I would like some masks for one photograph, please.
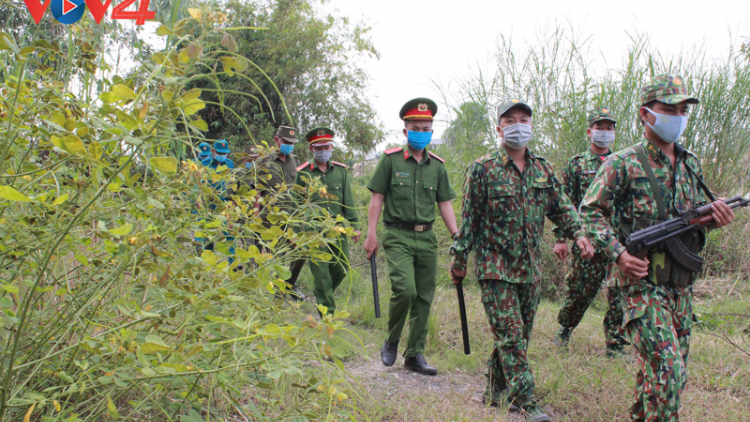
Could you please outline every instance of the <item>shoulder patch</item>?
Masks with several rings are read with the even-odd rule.
[[[488,153],[481,157],[476,160],[475,162],[479,164],[482,164],[492,159],[494,155],[494,153]]]
[[[428,152],[428,154],[432,157],[433,157],[442,163],[443,163],[446,161],[432,152]]]
[[[384,152],[386,155],[390,155],[399,152],[400,152],[404,149],[401,147],[396,147],[398,148],[394,148],[384,151]]]
[[[347,168],[347,164],[346,166],[345,164],[333,161],[330,161],[335,165],[336,165],[340,166],[344,168]]]
[[[296,168],[296,169],[298,172],[302,170],[307,166],[308,166],[309,162],[305,162],[305,163]]]

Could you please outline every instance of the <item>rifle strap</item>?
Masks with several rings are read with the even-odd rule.
[[[644,147],[640,144],[639,144],[634,147],[639,160],[649,180],[651,188],[657,208],[659,220],[663,221],[667,220],[666,208],[662,191],[659,186],[649,160],[646,155]]]
[[[716,199],[711,191],[707,186],[701,177],[694,171],[692,167],[688,165],[686,161],[683,163],[697,182],[699,186],[704,192],[710,200],[712,202],[716,202]]]

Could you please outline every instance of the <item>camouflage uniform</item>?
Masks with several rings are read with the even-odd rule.
[[[636,379],[635,399],[631,409],[631,418],[635,421],[679,421],[680,394],[687,383],[686,373],[692,318],[692,288],[694,273],[685,284],[675,282],[684,275],[662,250],[649,251],[650,268],[648,277],[638,280],[630,279],[618,271],[624,306],[624,323],[627,335],[639,354],[640,369]],[[660,220],[655,197],[647,174],[638,158],[638,148],[644,149],[665,203],[666,218],[672,218],[685,211],[708,202],[697,182],[698,177],[702,179],[701,165],[696,156],[675,143],[675,163],[674,168],[668,157],[645,138],[636,145],[611,155],[604,163],[584,198],[580,209],[582,221],[596,242],[596,246],[613,262],[625,251],[624,241],[631,232],[646,227]],[[642,105],[655,100],[670,104],[676,104],[686,100],[697,104],[697,99],[688,96],[682,80],[679,76],[660,75],[642,89]],[[608,215],[617,214],[621,220],[618,227],[611,227]]]
[[[488,392],[501,391],[507,387],[507,401],[521,404],[526,409],[537,405],[533,396],[534,380],[527,358],[527,351],[534,319],[540,299],[540,282],[541,242],[544,230],[545,216],[558,225],[567,237],[574,239],[583,233],[574,207],[566,195],[550,164],[526,150],[525,169],[521,173],[503,148],[479,159],[467,169],[462,201],[461,228],[451,248],[453,259],[451,268],[455,271],[465,271],[470,251],[474,249],[476,260],[476,275],[482,291],[482,300],[493,332],[495,347],[489,361],[488,378]]]
[[[598,251],[591,260],[583,260],[577,247],[573,244],[572,253],[572,264],[565,278],[567,290],[565,301],[558,315],[558,321],[562,328],[558,336],[565,332],[564,337],[568,337],[574,328],[576,328],[598,293],[601,285],[611,273],[614,264]],[[564,191],[574,204],[578,206],[602,163],[611,152],[599,156],[590,149],[571,158],[567,163],[563,176]],[[619,298],[619,287],[611,283],[608,287],[608,309],[605,315],[603,327],[608,349],[616,350],[627,344],[622,323],[622,303]],[[601,120],[615,121],[610,117],[609,110],[605,107],[597,107],[588,117],[589,126]],[[557,243],[564,243],[565,240],[560,230],[555,230]]]

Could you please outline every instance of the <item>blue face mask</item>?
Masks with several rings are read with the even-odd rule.
[[[409,146],[410,146],[415,150],[419,151],[423,149],[430,144],[432,136],[432,132],[422,132],[408,131],[407,137]]]
[[[283,154],[288,155],[292,153],[294,149],[294,145],[292,144],[281,144],[280,147],[280,152]]]
[[[217,154],[214,158],[217,162],[222,163],[223,163],[226,161],[227,157],[228,156],[224,154],[224,155]]]
[[[211,156],[206,156],[208,157],[203,157],[200,159],[201,163],[205,166],[209,166],[211,164],[212,158]]]
[[[656,113],[647,107],[645,108],[656,117],[655,125],[651,125],[648,121],[646,124],[667,143],[673,143],[682,135],[687,125],[687,116],[675,116]]]
[[[245,166],[247,169],[251,169],[254,165],[254,162],[249,162],[245,164]]]

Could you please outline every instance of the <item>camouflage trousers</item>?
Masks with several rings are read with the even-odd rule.
[[[526,284],[512,283],[496,280],[480,280],[483,303],[494,339],[494,349],[488,363],[489,387],[497,391],[507,388],[508,403],[515,402],[525,407],[535,405],[533,394],[535,384],[527,357],[527,351],[534,320],[539,303],[541,288],[539,283]]]
[[[597,253],[591,260],[587,261],[581,258],[578,249],[574,245],[572,257],[572,264],[565,278],[567,289],[565,301],[558,315],[558,322],[563,327],[573,329],[578,326],[588,308],[596,297],[607,276],[610,261],[602,254]],[[604,318],[603,328],[607,345],[616,346],[623,346],[628,344],[625,335],[622,316],[623,310],[618,287],[610,286],[608,290],[608,309]]]
[[[692,287],[677,289],[664,286],[656,286],[640,279],[639,281],[623,289],[623,297],[626,308],[624,316],[627,335],[638,353],[641,369],[637,372],[633,404],[631,408],[631,417],[632,421],[655,422],[679,422],[680,396],[687,383],[687,366],[692,319]]]

